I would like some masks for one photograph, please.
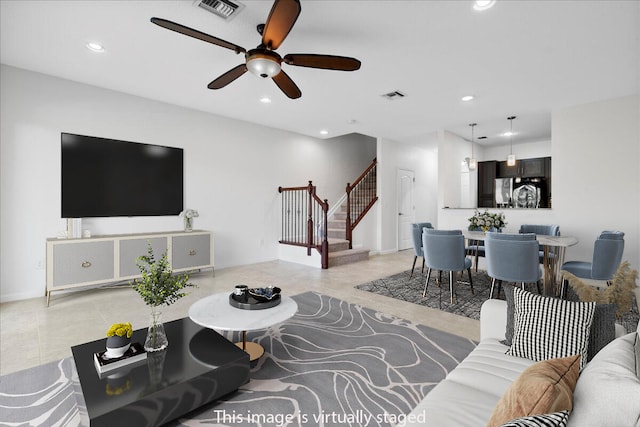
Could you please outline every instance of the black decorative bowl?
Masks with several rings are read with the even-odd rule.
[[[281,289],[278,287],[274,287],[268,286],[270,287],[248,289],[249,295],[259,302],[266,302],[271,301],[276,298],[280,296]]]

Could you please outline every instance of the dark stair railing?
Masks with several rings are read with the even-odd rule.
[[[279,243],[306,247],[308,257],[314,247],[321,255],[322,269],[328,269],[328,256],[327,223],[328,201],[320,199],[316,193],[316,188],[310,180],[308,185],[303,187],[279,187],[278,191],[282,194],[282,238]]]
[[[347,202],[346,223],[346,238],[349,242],[349,248],[352,249],[352,232],[365,215],[372,207],[378,199],[377,194],[377,159],[374,158],[372,162],[364,172],[357,178],[353,184],[348,183],[346,187]]]

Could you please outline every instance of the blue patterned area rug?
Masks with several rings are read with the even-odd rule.
[[[227,426],[388,426],[398,422],[475,347],[475,343],[470,340],[314,292],[294,296],[300,310],[293,318],[273,328],[248,334],[248,339],[263,345],[267,352],[251,370],[251,380],[237,392],[191,413],[186,417],[167,424],[171,426],[199,426],[204,425]],[[68,359],[0,377],[0,425],[83,425],[86,414],[79,402],[77,377],[73,360]]]

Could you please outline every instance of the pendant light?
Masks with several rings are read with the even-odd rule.
[[[468,125],[471,127],[471,157],[468,161],[468,169],[471,170],[475,170],[477,166],[477,161],[474,156],[474,127],[478,124],[476,123],[472,123]]]
[[[514,154],[512,149],[513,133],[512,121],[517,117],[515,116],[511,116],[507,118],[510,122],[510,130],[509,134],[510,138],[510,153],[507,157],[507,166],[511,167],[516,165],[516,158]]]

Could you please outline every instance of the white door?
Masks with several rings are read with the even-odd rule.
[[[397,188],[398,226],[398,250],[413,248],[411,224],[415,222],[414,187],[414,172],[409,170],[398,169],[397,176]]]

